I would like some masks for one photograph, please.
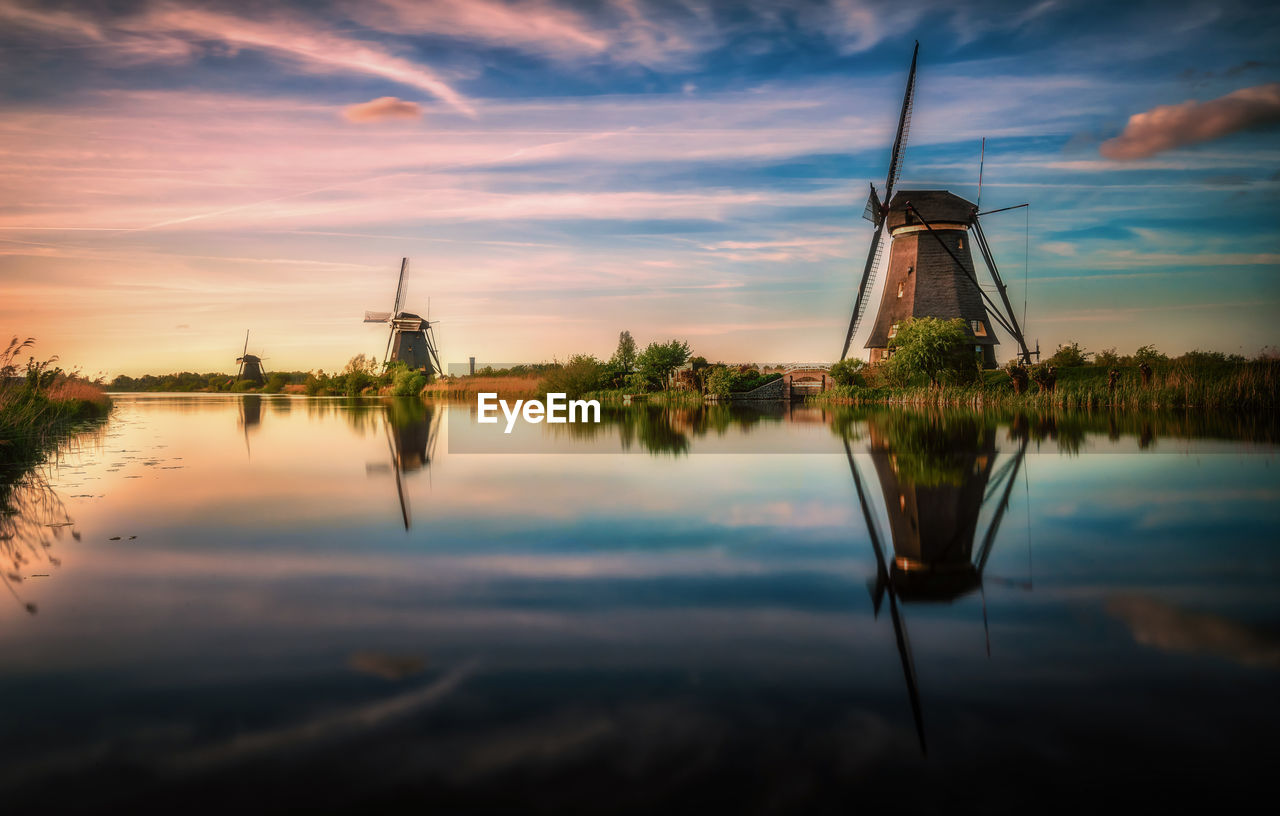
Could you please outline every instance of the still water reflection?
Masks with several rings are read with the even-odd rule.
[[[189,810],[635,810],[678,809],[824,812],[882,803],[900,810],[1057,809],[1105,795],[1150,805],[1241,796],[1263,783],[1273,766],[1280,617],[1276,449],[1268,420],[1117,416],[1045,417],[782,408],[611,411],[599,428],[525,428],[512,449],[543,453],[462,453],[493,447],[467,406],[276,397],[121,396],[110,423],[44,472],[4,487],[0,529],[10,600],[0,613],[1,793],[10,807],[94,811],[160,805]]]

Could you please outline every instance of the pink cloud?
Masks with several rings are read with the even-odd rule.
[[[367,102],[348,106],[343,109],[343,117],[351,122],[358,123],[372,122],[399,119],[419,119],[423,114],[422,107],[417,103],[400,99],[396,97],[384,96]]]
[[[1100,145],[1100,153],[1108,159],[1124,160],[1145,158],[1174,148],[1215,140],[1239,131],[1280,122],[1280,82],[1241,89],[1219,98],[1205,102],[1189,101],[1176,105],[1159,106],[1149,111],[1131,116],[1123,132]]]

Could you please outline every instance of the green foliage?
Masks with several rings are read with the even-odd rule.
[[[1133,362],[1136,364],[1144,364],[1152,365],[1158,363],[1167,362],[1168,356],[1160,352],[1152,345],[1145,345],[1138,348],[1133,355]]]
[[[1050,365],[1060,368],[1078,367],[1088,364],[1088,358],[1094,355],[1080,347],[1078,343],[1073,342],[1059,345],[1054,353],[1045,362]]]
[[[709,364],[706,358],[701,356],[694,356],[689,361],[693,371],[700,371],[709,367]]]
[[[416,396],[421,393],[428,383],[428,379],[422,372],[411,370],[402,364],[397,368],[390,370],[391,380],[391,395],[403,397]]]
[[[280,372],[277,372],[270,375],[262,389],[263,392],[272,394],[279,393],[289,381],[288,375]]]
[[[706,379],[706,388],[708,393],[717,396],[723,397],[731,393],[734,375],[727,367],[719,365],[712,368]]]
[[[620,333],[617,349],[609,363],[622,371],[624,374],[629,373],[635,368],[637,357],[637,345],[630,332],[625,330]]]
[[[239,380],[234,382],[230,389],[234,393],[243,393],[253,390],[256,386],[255,382],[248,380]]]
[[[939,384],[947,372],[967,373],[978,366],[962,319],[945,320],[928,317],[910,319],[901,324],[895,337],[890,341],[894,354],[884,365],[886,375],[894,384],[906,384],[915,374],[921,374],[934,386]]]
[[[1094,365],[1105,367],[1109,369],[1122,364],[1122,359],[1114,346],[1096,353],[1094,360]]]
[[[650,380],[656,380],[665,386],[672,372],[681,366],[689,359],[690,351],[688,343],[673,339],[667,343],[651,342],[638,357],[636,363],[640,370]]]
[[[718,365],[711,368],[706,378],[706,389],[709,394],[723,397],[733,393],[743,393],[779,379],[784,375],[780,373],[762,374],[753,368],[744,371],[736,370],[722,365]]]
[[[650,380],[649,376],[642,372],[633,372],[625,377],[624,381],[626,389],[633,393],[645,393],[660,387],[658,383]]]
[[[538,389],[540,393],[564,393],[571,398],[576,398],[606,386],[605,377],[610,370],[592,355],[579,354],[573,356],[564,364],[545,373]]]
[[[38,362],[33,356],[20,368],[16,361],[20,354],[34,345],[34,337],[21,341],[15,335],[0,355],[0,466],[29,466],[38,462],[45,453],[70,433],[76,421],[103,417],[109,412],[111,403],[102,391],[100,383],[87,381],[75,374],[68,374],[53,365],[57,357]]]
[[[854,358],[847,358],[831,366],[830,375],[833,381],[838,385],[865,385],[865,381],[862,375],[863,370],[866,365],[864,361]]]
[[[1195,366],[1205,366],[1238,364],[1246,362],[1245,358],[1238,354],[1227,354],[1217,351],[1192,350],[1177,358],[1175,362]]]

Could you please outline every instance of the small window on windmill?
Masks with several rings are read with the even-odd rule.
[[[958,249],[962,250],[964,247],[963,242],[963,238],[958,238],[957,241],[957,249]]]
[[[985,325],[983,321],[974,319],[970,321],[971,329],[974,335],[978,337],[983,337],[987,336],[987,333]]]
[[[903,282],[899,282],[897,290],[897,298],[901,299],[904,294],[905,285]]]
[[[888,337],[891,338],[895,337],[898,331],[899,323],[895,322],[891,326],[888,333]]]
[[[907,270],[907,274],[909,275],[913,274],[914,270],[914,266],[908,266]]]

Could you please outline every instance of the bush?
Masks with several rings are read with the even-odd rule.
[[[833,365],[830,370],[830,375],[835,384],[844,386],[855,385],[865,385],[865,381],[862,375],[863,370],[866,365],[864,361],[854,358],[848,358]]]
[[[255,382],[248,380],[238,380],[232,385],[230,390],[234,393],[243,393],[254,389],[256,386]]]
[[[1079,367],[1087,364],[1091,353],[1081,348],[1077,342],[1059,345],[1053,355],[1044,362],[1059,368]]]
[[[543,394],[552,393],[564,393],[571,398],[579,397],[586,393],[598,390],[605,384],[604,379],[607,369],[598,359],[591,355],[580,354],[572,356],[564,365],[546,372],[539,386],[539,392]]]
[[[1168,361],[1168,356],[1160,352],[1152,345],[1144,345],[1136,350],[1133,356],[1133,362],[1136,364],[1153,364]]]
[[[288,382],[288,378],[285,374],[277,372],[272,374],[268,379],[262,390],[265,393],[275,394],[280,392]]]
[[[422,372],[410,370],[402,365],[399,369],[395,370],[392,376],[391,392],[392,396],[416,396],[421,393],[428,383],[428,379]]]

